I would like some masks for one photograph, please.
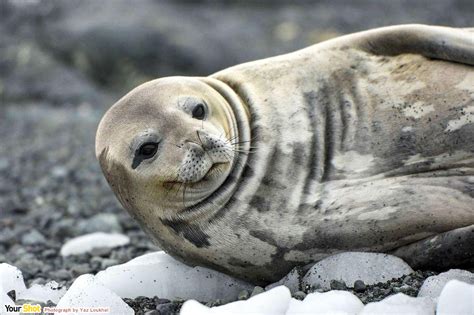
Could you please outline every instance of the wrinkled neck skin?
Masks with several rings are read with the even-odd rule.
[[[228,106],[225,109],[229,120],[228,124],[230,127],[229,139],[236,143],[235,148],[236,151],[232,163],[230,172],[222,185],[206,197],[191,205],[185,203],[185,207],[178,211],[176,217],[170,219],[175,220],[181,220],[190,223],[196,220],[210,220],[218,214],[220,210],[228,203],[238,186],[238,179],[241,175],[247,162],[247,154],[242,154],[238,152],[249,152],[250,144],[250,138],[249,115],[247,106],[243,103],[239,96],[228,86],[222,82],[212,78],[205,77],[199,79],[216,91],[225,99]]]

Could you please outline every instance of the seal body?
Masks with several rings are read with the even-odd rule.
[[[222,96],[232,112],[235,138],[231,168],[219,182],[219,186],[197,202],[184,203],[166,214],[139,200],[140,190],[135,182],[136,176],[117,154],[103,154],[113,145],[102,139],[99,126],[97,153],[107,178],[124,205],[159,245],[172,255],[187,263],[208,266],[259,283],[277,280],[295,266],[310,263],[340,251],[368,251],[391,252],[405,259],[415,267],[443,268],[474,262],[474,34],[468,30],[415,25],[384,28],[342,37],[289,54],[235,66],[204,78],[194,78]],[[135,109],[122,105],[121,114]],[[124,201],[125,194],[139,201]]]

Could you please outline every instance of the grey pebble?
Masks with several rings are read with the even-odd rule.
[[[32,245],[45,244],[46,242],[46,238],[39,232],[35,229],[32,230],[22,236],[21,241],[24,245]]]
[[[80,276],[80,275],[89,273],[92,271],[89,265],[90,264],[77,264],[71,268],[71,271],[74,277]]]
[[[252,290],[251,297],[252,297],[256,295],[264,292],[264,289],[262,287],[258,286],[256,286],[255,288],[254,286],[253,292]]]
[[[246,290],[242,290],[238,295],[238,300],[246,300],[250,297],[250,293]]]
[[[306,293],[305,293],[301,291],[298,291],[294,293],[293,296],[295,299],[300,300],[304,300],[305,296],[306,298]]]
[[[330,282],[330,286],[331,290],[346,290],[347,288],[347,287],[344,281],[332,280]]]
[[[32,276],[36,275],[39,272],[45,267],[43,263],[38,260],[33,260],[29,258],[27,257],[29,256],[24,256],[17,261],[13,264],[17,267],[23,272],[23,275]]]
[[[71,273],[65,269],[60,269],[56,271],[51,271],[49,274],[51,278],[58,281],[65,280],[70,280],[72,277]]]
[[[105,257],[110,255],[112,251],[112,248],[106,247],[96,247],[91,250],[90,253],[92,256],[96,256]]]
[[[119,263],[116,259],[112,259],[106,258],[101,261],[101,269],[105,269],[112,266],[119,264]]]
[[[222,301],[223,300],[217,299],[216,300],[207,302],[205,305],[208,307],[212,307],[219,306],[223,304]]]
[[[160,313],[158,314],[172,314],[176,313],[178,309],[178,305],[174,303],[170,302],[171,303],[160,304],[156,306],[156,310]]]
[[[97,232],[105,232],[109,233],[113,232],[117,232],[122,233],[122,228],[118,219],[115,214],[107,213],[100,213],[88,219],[82,221],[78,223],[78,228],[83,234]]]
[[[364,282],[361,280],[356,280],[354,283],[354,291],[359,292],[364,292],[366,290],[366,286]]]

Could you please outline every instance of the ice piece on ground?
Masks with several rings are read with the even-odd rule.
[[[263,293],[257,295],[245,301],[239,301],[216,307],[209,308],[194,300],[190,300],[184,303],[181,309],[180,315],[233,315],[240,314],[263,315],[284,315],[288,309],[288,305],[291,299],[291,294],[288,288],[284,286],[279,286]]]
[[[470,315],[474,314],[474,285],[466,283],[456,280],[450,280],[444,287],[439,297],[437,306],[436,315],[444,315],[463,314]]]
[[[93,275],[87,274],[77,278],[63,297],[62,297],[57,305],[57,308],[75,308],[79,310],[78,312],[65,313],[61,313],[61,315],[68,314],[84,314],[99,313],[98,308],[103,308],[107,310],[106,313],[112,314],[133,315],[134,313],[133,309],[128,306],[121,298],[97,281]],[[82,312],[80,308],[83,308]]]
[[[322,293],[312,293],[307,295],[305,299],[301,301],[294,299],[290,301],[288,310],[285,315],[315,314],[321,315],[338,314],[358,314],[363,309],[364,305],[356,296],[349,292],[345,291],[339,291],[335,290]]]
[[[212,309],[202,304],[195,300],[190,300],[186,301],[182,306],[180,311],[180,315],[210,315],[215,313],[210,310]]]
[[[116,233],[107,233],[97,232],[93,233],[84,235],[68,240],[62,247],[60,252],[62,256],[74,255],[81,254],[91,251],[93,248],[104,247],[112,248],[122,246],[128,244],[130,241],[128,236],[122,234]]]
[[[17,267],[10,265],[6,263],[2,263],[0,266],[0,284],[6,292],[5,293],[15,289],[16,294],[18,294],[26,289],[22,273]],[[1,304],[0,307],[4,307]]]
[[[49,300],[57,304],[61,298],[66,292],[66,288],[60,286],[56,281],[52,281],[43,285],[35,284],[30,287],[24,291],[20,292],[17,296],[18,299],[36,301],[45,303]]]
[[[433,298],[438,298],[444,286],[451,280],[458,280],[470,284],[474,284],[474,273],[464,270],[456,269],[452,269],[448,271],[441,273],[438,275],[428,277],[423,283],[418,294],[418,297],[423,297],[427,296]]]
[[[396,314],[425,315],[434,315],[435,309],[435,305],[432,299],[428,298],[429,297],[419,298],[411,297],[402,293],[398,293],[398,294],[390,296],[379,302],[375,302],[367,304],[359,315],[375,315]]]
[[[4,288],[0,282],[0,314],[19,314],[19,312],[12,312],[6,313],[6,310],[7,306],[15,306],[15,304],[14,302],[7,294],[10,290]]]
[[[279,281],[266,286],[264,289],[269,290],[278,286],[283,285],[290,289],[291,292],[293,293],[298,291],[301,290],[300,286],[302,281],[303,275],[303,273],[300,267],[295,267],[284,277],[280,280]]]
[[[123,298],[134,298],[138,296],[144,296],[149,297],[158,296],[161,298],[173,299],[177,298],[190,299],[205,301],[220,299],[225,302],[233,301],[237,299],[239,293],[243,290],[251,291],[254,286],[219,272],[202,267],[191,267],[179,262],[164,252],[160,251],[143,255],[124,264],[113,266],[108,268],[104,271],[99,272],[95,278]]]
[[[355,280],[362,280],[365,284],[369,285],[381,282],[385,282],[393,278],[399,278],[405,275],[413,272],[412,268],[402,260],[400,258],[390,255],[378,253],[350,252],[345,252],[328,257],[315,264],[307,273],[303,279],[303,286],[308,285],[321,288],[326,290],[330,290],[330,280],[344,281],[348,287],[353,287]]]

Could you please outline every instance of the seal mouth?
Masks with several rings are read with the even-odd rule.
[[[225,165],[230,164],[227,162],[217,162],[212,164],[212,165],[204,175],[199,180],[195,181],[181,181],[177,180],[167,181],[164,184],[164,186],[169,188],[170,190],[173,185],[179,184],[177,185],[186,184],[188,188],[189,187],[190,187],[204,183],[209,182],[214,178],[219,176],[220,175],[224,172],[223,167],[224,169]]]
[[[211,178],[218,175],[222,174],[224,164],[225,165],[229,163],[227,162],[217,162],[212,165],[206,173],[197,183],[203,181],[207,181]]]

